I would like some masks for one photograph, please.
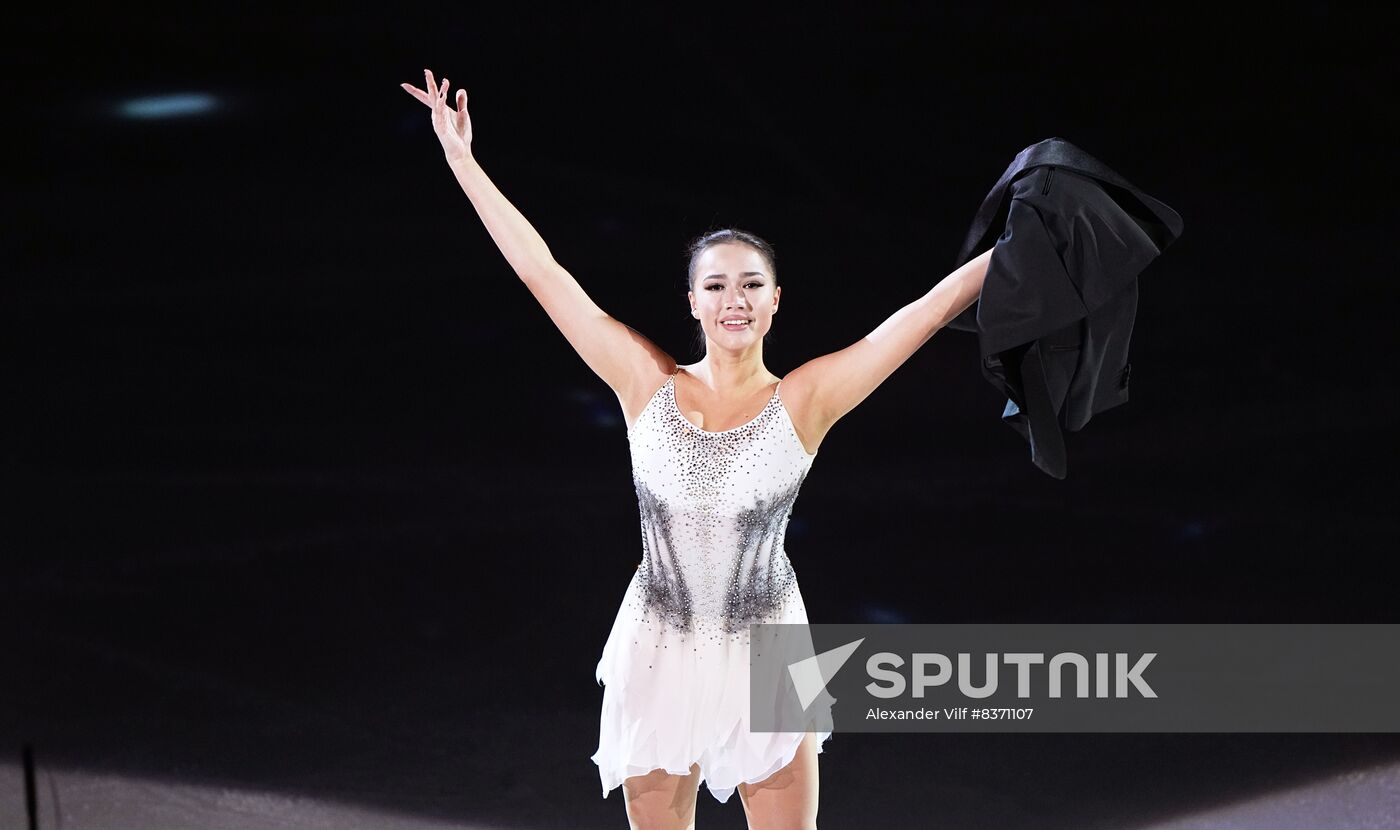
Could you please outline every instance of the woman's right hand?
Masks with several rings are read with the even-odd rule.
[[[425,69],[426,91],[405,83],[400,86],[432,110],[431,118],[434,129],[449,162],[470,158],[471,152],[472,129],[467,110],[467,97],[464,90],[458,89],[456,98],[458,108],[454,110],[446,103],[450,81],[444,77],[440,90],[435,83],[432,73]]]

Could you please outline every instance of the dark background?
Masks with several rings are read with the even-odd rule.
[[[1183,215],[1184,236],[1144,273],[1132,347],[1133,399],[1069,436],[1069,478],[1056,482],[1033,467],[1024,441],[999,421],[1003,400],[979,373],[974,335],[943,330],[827,437],[795,509],[787,544],[814,622],[1392,622],[1396,437],[1393,65],[1384,21],[1332,8],[1194,17],[1168,5],[1123,11],[919,5],[771,12],[742,7],[603,8],[446,4],[359,11],[117,8],[22,15],[4,37],[7,193],[3,210],[4,574],[0,578],[0,736],[17,764],[21,740],[33,742],[41,765],[179,782],[212,782],[514,827],[623,825],[622,793],[598,799],[596,661],[640,551],[625,434],[616,399],[571,350],[501,257],[445,163],[425,108],[398,88],[430,69],[469,91],[477,159],[599,305],[687,363],[695,358],[683,289],[686,241],[713,226],[742,226],[775,244],[785,306],[764,359],[777,375],[857,340],[948,273],[978,204],[1019,149],[1053,135],[1074,142]],[[1396,735],[835,735],[822,756],[822,826],[1125,828],[1400,759]],[[193,117],[142,121],[121,115],[124,101],[175,92],[213,95],[215,109]],[[737,797],[721,808],[701,792],[701,824],[742,827]]]

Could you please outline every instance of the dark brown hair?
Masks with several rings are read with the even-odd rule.
[[[757,251],[765,259],[776,288],[778,278],[776,271],[776,257],[773,247],[763,239],[751,233],[735,228],[726,228],[707,232],[690,242],[686,250],[688,262],[686,276],[686,291],[693,290],[696,261],[710,246],[727,243],[747,245]]]

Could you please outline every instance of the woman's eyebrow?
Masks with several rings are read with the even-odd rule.
[[[742,272],[741,277],[762,276],[766,276],[761,272]],[[709,279],[724,278],[728,275],[720,274],[710,274],[702,279]]]

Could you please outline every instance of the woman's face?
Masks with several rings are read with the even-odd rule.
[[[709,246],[696,261],[691,290],[688,294],[693,316],[699,320],[707,337],[714,345],[724,348],[742,350],[760,342],[771,326],[773,314],[777,311],[781,289],[777,286],[765,260],[759,252],[745,244],[724,243]]]

